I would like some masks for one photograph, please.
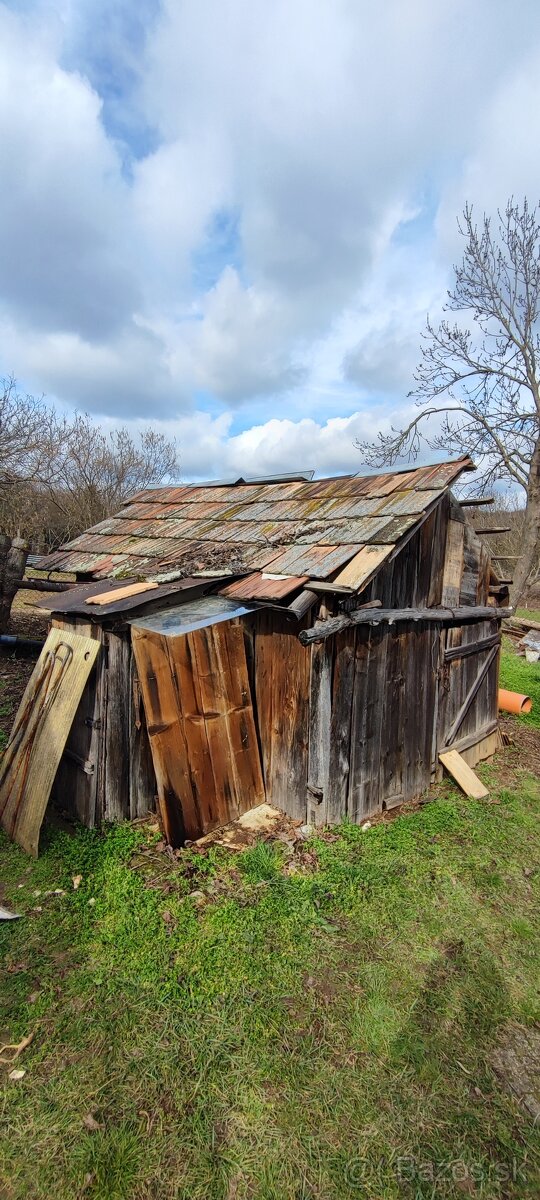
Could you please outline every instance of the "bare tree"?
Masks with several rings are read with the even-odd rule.
[[[461,324],[446,318],[434,326],[428,316],[420,365],[415,376],[416,385],[412,392],[420,411],[405,428],[380,436],[375,444],[355,443],[371,465],[394,464],[397,459],[416,458],[422,443],[453,453],[468,452],[480,461],[484,489],[503,479],[525,499],[520,556],[515,568],[512,601],[518,603],[540,550],[540,204],[531,210],[526,199],[520,207],[511,198],[503,214],[499,212],[497,230],[493,230],[490,218],[484,214],[480,228],[474,223],[472,206],[467,205],[457,227],[466,242],[462,262],[454,267],[455,281],[443,311],[464,314]]]
[[[44,432],[48,422],[48,411],[43,399],[19,393],[14,378],[7,378],[0,385],[0,492],[14,486],[18,487],[21,483],[39,479],[44,467],[47,456]]]
[[[136,440],[125,426],[106,435],[86,414],[77,414],[71,419],[54,419],[48,430],[49,447],[47,475],[44,480],[44,487],[53,506],[63,516],[70,533],[79,532],[117,511],[134,492],[158,484],[178,472],[178,459],[175,443],[150,427],[143,430]]]

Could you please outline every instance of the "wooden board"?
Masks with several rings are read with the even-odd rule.
[[[456,520],[452,517],[448,523],[445,560],[441,602],[443,606],[453,607],[459,605],[461,583],[463,571],[464,555],[464,522]]]
[[[439,757],[445,768],[451,775],[465,794],[476,799],[482,799],[488,796],[489,792],[472,769],[457,750],[448,750],[440,753]]]
[[[54,780],[79,702],[99,650],[99,641],[53,627],[49,634],[20,704],[0,769],[0,820],[5,832],[28,853],[37,855],[40,829]]]
[[[274,610],[259,614],[255,632],[255,696],[267,801],[283,809],[291,816],[305,821],[307,810],[308,742],[310,651],[302,646],[298,639],[298,630],[307,624],[309,616],[298,626]]]
[[[186,838],[193,839],[236,818],[248,809],[263,802],[265,795],[250,690],[243,629],[238,622],[223,622],[179,636],[171,637],[133,626],[133,646],[146,714],[163,827],[169,841],[176,846]]]
[[[367,583],[373,574],[395,549],[394,545],[374,545],[365,545],[338,574],[333,581],[337,585],[346,586],[358,590]]]
[[[118,589],[113,593],[115,601],[123,600],[158,588],[158,583],[151,581],[145,581],[128,585]],[[89,595],[84,602],[88,605],[108,605],[111,600],[111,593],[110,590],[96,595]]]

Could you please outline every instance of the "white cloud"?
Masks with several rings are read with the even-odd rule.
[[[520,0],[517,11],[503,0],[458,0],[443,6],[428,0],[390,0],[378,6],[351,0],[184,0],[144,0],[135,12],[126,0],[28,0],[26,17],[0,4],[0,135],[4,165],[0,198],[0,351],[3,365],[36,390],[104,415],[167,418],[177,426],[195,470],[206,475],[253,455],[260,470],[293,468],[310,457],[319,470],[351,469],[354,437],[374,431],[410,385],[425,309],[440,306],[455,242],[454,217],[465,197],[489,208],[512,192],[540,195],[539,135],[532,118],[539,100],[540,10],[533,0]],[[250,430],[233,434],[230,411],[241,404]],[[231,224],[223,245],[216,232],[221,216]],[[207,398],[211,414],[194,415]]]

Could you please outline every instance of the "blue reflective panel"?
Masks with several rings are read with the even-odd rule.
[[[242,616],[257,609],[261,606],[247,603],[243,603],[217,595],[213,595],[188,601],[166,610],[132,620],[130,624],[159,634],[180,635],[219,622]]]

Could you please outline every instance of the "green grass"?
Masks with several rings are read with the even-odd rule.
[[[528,619],[540,622],[540,610],[531,609],[523,608],[516,608],[516,615],[521,618]]]
[[[31,863],[16,847],[0,840],[0,872],[6,899],[24,918],[0,927],[3,968],[1,1027],[10,1043],[36,1032],[19,1063],[27,1072],[19,1083],[5,1081],[0,1169],[1,1200],[333,1200],[337,1198],[536,1197],[540,1184],[540,1132],[512,1097],[501,1090],[489,1066],[492,1046],[509,1021],[533,1027],[540,1022],[540,782],[522,772],[518,791],[493,790],[493,803],[470,802],[447,786],[429,806],[367,831],[344,825],[335,840],[314,839],[293,857],[282,843],[258,845],[237,856],[216,848],[203,856],[187,850],[175,864],[164,854],[145,852],[141,827],[120,826],[101,836],[85,829],[72,837],[49,831],[41,859]]]
[[[518,657],[511,649],[501,651],[500,670],[500,686],[506,689],[529,695],[533,702],[532,712],[521,715],[517,719],[521,722],[540,728],[540,663],[528,663],[525,658]]]

